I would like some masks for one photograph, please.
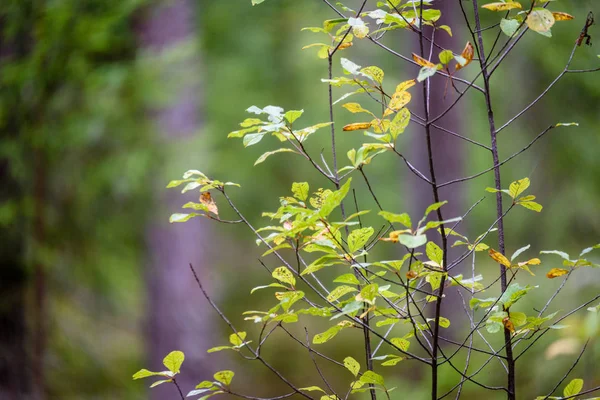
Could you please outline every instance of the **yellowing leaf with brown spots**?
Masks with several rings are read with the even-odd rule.
[[[567,274],[568,274],[569,271],[565,269],[559,268],[553,268],[548,272],[546,276],[551,279]]]
[[[216,204],[212,198],[210,192],[205,192],[200,195],[199,201],[204,205],[207,207],[208,211],[218,216],[218,209]]]
[[[414,53],[412,55],[413,60],[419,65],[423,67],[434,68],[436,68],[436,64],[433,63],[421,57]]]
[[[348,124],[343,127],[343,131],[352,131],[369,129],[371,127],[371,123],[361,122],[357,123],[354,123]]]
[[[403,107],[410,102],[411,98],[411,94],[405,91],[400,91],[402,92],[397,92],[392,95],[392,97],[384,114],[386,116],[398,111]]]
[[[520,3],[512,1],[508,2],[495,2],[486,4],[481,7],[493,11],[507,11],[513,9],[522,9],[522,7]]]
[[[575,19],[573,18],[575,17],[567,13],[561,12],[552,12],[553,18],[554,16],[555,21],[562,21]]]
[[[406,273],[406,278],[409,279],[413,279],[417,277],[418,275],[416,271],[411,270]]]
[[[511,263],[504,255],[497,251],[493,249],[489,249],[489,255],[492,259],[498,263],[503,265],[508,268],[512,267],[511,266]]]
[[[528,27],[534,31],[543,33],[548,32],[555,23],[555,19],[553,13],[543,8],[536,8],[528,14],[526,21]]]

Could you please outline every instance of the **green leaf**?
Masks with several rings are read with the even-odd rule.
[[[521,312],[512,312],[512,310],[509,314],[510,319],[513,323],[515,327],[518,327],[523,325],[527,323],[527,317],[525,313]]]
[[[346,357],[344,360],[344,366],[356,377],[358,374],[360,370],[360,365],[354,358],[350,357]]]
[[[531,245],[527,245],[515,251],[511,257],[510,260],[513,261],[521,254],[525,251],[529,249]]]
[[[394,140],[401,134],[404,132],[410,121],[411,115],[410,111],[406,107],[402,107],[398,112],[393,119],[390,124],[389,131],[391,135]]]
[[[373,234],[374,230],[371,226],[366,228],[361,228],[353,231],[349,234],[348,239],[348,244],[349,250],[352,254],[362,248],[368,241]]]
[[[178,351],[171,351],[163,360],[163,364],[172,372],[176,374],[180,372],[180,368],[185,358],[184,352]]]
[[[447,201],[441,201],[443,202],[439,202],[432,204],[428,207],[427,208],[424,214],[424,217],[427,217],[431,212],[436,211],[441,207],[446,204],[447,204]]]
[[[406,213],[400,214],[394,214],[390,212],[384,211],[380,211],[378,214],[391,223],[396,223],[396,222],[400,223],[409,229],[412,228],[412,224],[410,216]]]
[[[304,110],[288,110],[284,115],[285,119],[291,124],[296,120],[303,114]]]
[[[229,386],[233,378],[234,374],[234,372],[229,370],[224,370],[218,372],[214,374],[214,379],[219,382],[226,386]]]
[[[454,55],[452,51],[450,50],[444,50],[439,53],[439,59],[442,64],[446,65],[451,61],[454,59]]]
[[[443,251],[438,245],[433,242],[428,242],[426,246],[426,254],[430,260],[436,262],[440,267],[443,263]]]
[[[347,294],[350,293],[357,291],[357,289],[353,287],[345,285],[342,285],[337,287],[331,291],[327,298],[328,302],[333,302],[337,300]]]
[[[565,388],[563,392],[564,397],[568,397],[576,395],[582,391],[584,382],[582,379],[573,379]]]
[[[369,384],[375,384],[379,385],[384,386],[384,378],[380,375],[372,371],[367,370],[363,374],[359,380],[364,383]]]
[[[360,283],[354,274],[350,273],[342,275],[341,275],[336,278],[333,282],[339,283],[354,284],[358,285]]]
[[[410,249],[419,247],[423,245],[427,242],[427,238],[426,235],[417,235],[417,236],[401,234],[398,237],[399,242]]]
[[[520,25],[519,21],[515,19],[506,19],[502,18],[500,23],[500,27],[503,33],[509,37],[513,37],[517,31]]]
[[[536,287],[528,285],[522,288],[519,283],[512,283],[506,290],[502,295],[499,301],[499,303],[503,304],[505,310],[510,308],[514,304],[527,294],[527,292]]]
[[[190,214],[182,213],[175,213],[170,216],[169,221],[170,223],[181,222],[185,222],[192,218],[197,216],[201,216],[203,214],[193,213],[188,213]]]
[[[445,31],[452,37],[452,32],[451,28],[447,25],[441,25],[436,28],[441,29]]]
[[[270,156],[277,153],[287,152],[298,153],[294,150],[289,148],[281,148],[276,150],[270,151],[264,153],[256,160],[254,164],[255,166],[263,162]]]
[[[292,286],[293,288],[296,284],[296,280],[292,273],[287,267],[283,266],[278,268],[277,268],[273,271],[272,275],[273,277],[281,282],[286,283]]]
[[[236,333],[230,335],[229,338],[230,343],[234,345],[235,346],[241,346],[244,342],[245,339],[247,335],[247,333],[243,331],[241,331],[236,334]]]
[[[544,207],[540,204],[536,202],[532,201],[526,201],[522,202],[517,202],[517,204],[522,206],[526,208],[537,212],[541,212],[543,208]]]
[[[439,320],[439,326],[443,328],[448,328],[450,325],[450,320],[444,317],[440,317]]]
[[[484,299],[472,298],[469,303],[469,304],[471,308],[472,309],[476,310],[480,308],[486,308],[490,307],[496,302],[497,298],[488,298]]]
[[[385,366],[394,366],[398,364],[401,361],[405,359],[405,357],[395,355],[391,355],[389,359],[385,361],[380,365]]]
[[[437,70],[438,70],[437,67],[422,67],[419,72],[417,79],[418,82],[421,82],[430,77],[436,74]]]
[[[164,383],[169,383],[173,381],[172,379],[169,379],[165,380],[160,380],[155,382],[150,385],[150,388],[153,388]]]
[[[319,391],[325,393],[327,393],[324,390],[317,386],[308,386],[310,387],[299,388],[300,391]]]
[[[364,287],[362,289],[359,296],[357,296],[356,300],[361,300],[368,303],[369,304],[374,304],[375,299],[378,293],[379,288],[378,284],[374,283],[370,283],[372,284],[367,285]]]
[[[253,288],[250,293],[252,294],[256,291],[262,289],[272,287],[282,288],[286,288],[287,287],[283,285],[278,283],[270,283],[272,284],[259,286]]]
[[[336,319],[345,315],[346,315],[352,314],[360,310],[362,310],[364,303],[361,301],[352,301],[344,306],[341,311],[343,312],[337,314],[332,317],[331,316],[331,320]]]
[[[208,353],[218,352],[224,350],[230,350],[234,348],[231,346],[216,346],[218,347],[214,347],[207,350],[207,354]]]
[[[335,325],[330,328],[326,331],[322,333],[315,335],[313,339],[313,344],[321,344],[326,342],[330,340],[338,334],[339,332],[343,327],[339,325]]]
[[[292,185],[292,192],[296,198],[302,201],[304,201],[308,198],[309,192],[309,184],[306,182],[294,182]]]
[[[251,0],[252,4],[252,6],[260,4],[264,2],[266,0]]]
[[[132,379],[135,380],[153,376],[164,376],[163,373],[157,372],[153,372],[146,369],[141,369],[132,376]]]
[[[522,193],[530,186],[530,182],[529,178],[524,178],[517,181],[511,183],[509,187],[509,195],[514,199]]]
[[[393,338],[389,340],[393,345],[405,352],[408,351],[409,347],[410,347],[410,343],[407,339],[403,338]]]
[[[301,291],[289,291],[291,292],[287,292],[279,294],[279,297],[280,303],[285,312],[287,312],[293,304],[303,298],[305,294]]]

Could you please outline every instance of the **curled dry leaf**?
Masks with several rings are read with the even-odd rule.
[[[414,53],[412,55],[413,60],[419,65],[423,67],[434,68],[436,68],[436,64],[433,63],[421,57]]]
[[[546,276],[551,279],[562,276],[566,274],[568,274],[569,271],[567,269],[559,268],[553,268],[548,272]]]
[[[415,271],[411,270],[406,273],[406,278],[408,279],[412,279],[416,278],[418,274]]]
[[[513,323],[508,316],[503,319],[503,324],[505,328],[506,329],[513,333],[515,332],[514,324]]]
[[[461,54],[461,56],[465,61],[466,62],[462,65],[458,62],[454,69],[458,70],[462,68],[467,66],[473,59],[474,55],[474,49],[473,45],[469,42],[467,42],[467,43]]]
[[[573,18],[575,17],[567,13],[561,12],[552,12],[552,14],[554,17],[555,21],[562,21],[575,19]]]
[[[218,216],[218,208],[211,195],[210,192],[205,192],[200,195],[199,201],[204,205],[207,207],[208,211]]]
[[[343,131],[352,131],[368,129],[371,127],[371,123],[361,122],[357,123],[354,123],[348,124],[343,127]]]
[[[504,255],[499,252],[495,250],[490,248],[489,251],[489,256],[495,261],[500,264],[505,266],[505,267],[509,268],[511,267],[511,263]]]

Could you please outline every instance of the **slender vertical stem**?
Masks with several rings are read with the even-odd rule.
[[[496,194],[496,205],[498,220],[498,244],[499,250],[503,255],[505,252],[505,247],[503,219],[503,210],[501,186],[501,178],[498,152],[497,133],[490,93],[490,76],[487,68],[487,64],[477,0],[472,0],[474,12],[475,24],[477,35],[477,48],[482,75],[484,81],[485,97],[487,109],[494,169],[495,187],[498,191]],[[512,349],[511,332],[505,328],[504,333],[507,364],[508,369],[507,396],[509,400],[516,400],[515,383],[515,362]],[[506,268],[500,264],[501,284],[501,289],[503,293],[507,288]]]
[[[435,316],[432,343],[432,353],[431,366],[432,370],[431,389],[431,396],[432,400],[437,400],[438,386],[438,365],[439,335],[439,322],[441,314],[441,307],[446,277],[444,273],[441,279],[435,307]],[[439,192],[436,179],[431,137],[431,124],[429,112],[430,100],[430,92],[429,79],[426,79],[423,83],[424,121],[431,186],[435,203],[440,202]],[[442,242],[443,258],[442,267],[445,272],[447,265],[447,240],[443,223],[440,227]],[[420,56],[425,57],[423,29],[419,29],[419,34]],[[419,21],[422,21],[423,9],[423,0],[421,0],[419,7]],[[437,215],[439,222],[443,221],[442,213],[440,208],[437,208]]]

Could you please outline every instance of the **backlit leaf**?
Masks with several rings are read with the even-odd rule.
[[[509,187],[509,194],[513,199],[520,195],[522,193],[530,186],[530,182],[529,178],[524,178],[517,181],[511,183]]]
[[[163,363],[171,372],[176,373],[180,373],[180,368],[185,358],[184,352],[179,351],[172,351],[163,359]]]
[[[370,66],[364,68],[359,71],[381,85],[384,77],[384,73],[382,69],[378,67],[374,66]]]
[[[581,379],[573,379],[565,388],[563,392],[564,397],[570,397],[579,394],[583,388],[584,381]]]
[[[399,83],[401,84],[398,84],[395,90],[395,94],[397,92],[402,92],[415,85],[416,83],[417,82],[413,79],[412,79]]]
[[[463,63],[458,63],[455,68],[457,70],[467,66],[472,60],[474,56],[474,49],[473,45],[469,42],[467,42],[461,54],[461,57],[466,61]]]
[[[360,381],[365,383],[368,384],[373,384],[384,385],[384,378],[380,375],[372,371],[365,371],[361,377],[360,376]]]
[[[226,386],[229,386],[233,378],[234,374],[234,372],[229,370],[224,370],[218,372],[214,374],[214,379],[219,382]]]
[[[382,211],[377,214],[384,218],[391,223],[395,223],[398,222],[410,229],[412,226],[411,220],[410,216],[406,213],[398,214],[391,213],[386,211]]]
[[[410,122],[411,114],[408,108],[404,107],[398,112],[390,124],[389,131],[395,141],[398,135],[403,133]]]
[[[357,289],[353,287],[345,285],[341,286],[339,286],[332,290],[328,296],[327,295],[327,300],[330,302],[334,302],[336,301],[343,296],[349,293],[358,291],[357,290]]]
[[[363,228],[355,230],[350,233],[348,237],[348,242],[349,252],[353,253],[360,249],[368,242],[369,238],[374,234],[374,230],[371,226],[367,228]]]
[[[292,185],[292,192],[296,198],[302,201],[304,201],[308,198],[309,192],[309,184],[306,182],[294,182]]]
[[[273,277],[281,282],[286,283],[294,287],[296,283],[296,280],[292,273],[287,267],[283,266],[282,266],[275,269],[272,274]]]
[[[360,370],[360,365],[354,358],[350,357],[346,357],[344,360],[344,366],[356,377],[358,374]]]

